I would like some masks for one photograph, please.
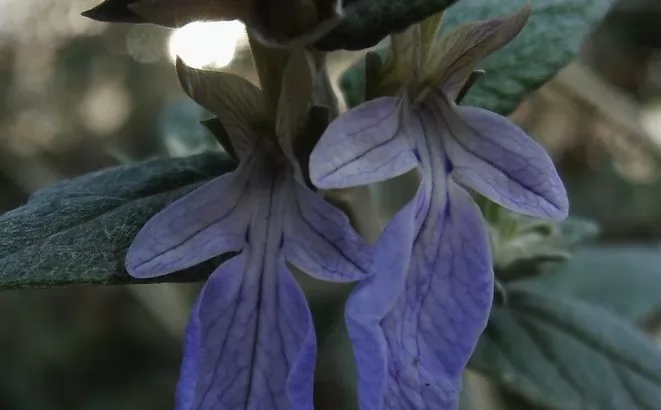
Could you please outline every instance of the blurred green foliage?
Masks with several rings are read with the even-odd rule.
[[[117,409],[130,410],[165,409],[173,407],[173,393],[178,374],[180,341],[167,333],[125,289],[118,287],[86,287],[82,286],[47,290],[4,292],[0,294],[0,314],[3,318],[0,328],[0,408],[16,410],[94,410]]]

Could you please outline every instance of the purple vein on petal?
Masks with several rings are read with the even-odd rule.
[[[380,325],[397,300],[400,293],[403,289],[411,255],[411,249],[417,230],[415,215],[420,206],[419,202],[424,200],[421,187],[419,188],[414,198],[395,214],[374,246],[374,276],[362,281],[351,294],[347,302],[345,317],[349,336],[352,342],[358,373],[358,392],[361,410],[381,410],[383,403],[383,397],[386,389],[387,371],[387,343]]]
[[[318,279],[336,282],[347,282],[363,279],[371,273],[372,255],[368,245],[352,228],[348,219],[345,214],[303,185],[296,183],[291,197],[296,198],[296,207],[290,210],[285,250],[288,260],[301,270]]]
[[[382,323],[391,354],[388,390],[385,403],[398,403],[394,407],[386,405],[386,409],[410,410],[455,409],[457,404],[462,372],[486,323],[492,298],[493,274],[486,230],[479,210],[465,190],[450,182],[447,193],[448,201],[437,199],[431,208],[421,234],[416,241],[405,291],[395,308]]]
[[[246,185],[252,171],[251,167],[241,167],[235,171],[217,178],[171,204],[148,221],[135,238],[129,249],[126,259],[126,266],[132,276],[145,278],[163,275],[190,267],[225,253],[239,250],[243,245],[248,222],[250,208],[240,205],[246,198],[247,189]]]
[[[311,317],[302,291],[285,265],[281,241],[284,217],[281,198],[283,191],[276,186],[262,191],[246,204],[252,211],[251,236],[241,253],[223,264],[212,274],[198,300],[199,308],[194,311],[190,323],[199,323],[198,342],[188,343],[184,361],[186,369],[196,370],[195,382],[180,379],[178,397],[191,399],[180,402],[193,402],[192,409],[211,410],[219,408],[265,408],[277,410],[309,410],[312,404],[312,377],[314,372],[315,340]],[[183,390],[195,388],[194,394]]]
[[[516,212],[538,217],[561,220],[567,216],[569,206],[565,189],[552,161],[544,149],[508,119],[497,114],[482,109],[470,107],[455,107],[438,93],[427,102],[434,108],[429,110],[435,113],[445,132],[441,137],[454,168],[452,177],[461,184],[474,189],[497,203]]]
[[[406,129],[401,128],[401,104],[408,104],[397,97],[382,97],[368,102],[342,115],[328,127],[310,156],[310,177],[314,185],[323,189],[333,189],[364,185],[389,179],[401,175],[417,166],[417,161],[411,151],[409,141],[406,135]]]

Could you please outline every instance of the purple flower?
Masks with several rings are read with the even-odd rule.
[[[493,297],[493,270],[486,225],[479,209],[466,189],[474,190],[502,206],[523,214],[555,220],[563,220],[568,212],[567,194],[551,160],[543,149],[507,118],[479,108],[457,106],[454,102],[479,60],[511,41],[522,29],[530,13],[527,7],[508,19],[485,21],[463,26],[439,41],[423,67],[412,66],[410,71],[428,75],[408,86],[418,87],[414,103],[406,96],[376,98],[342,115],[331,124],[312,153],[310,166],[311,180],[321,189],[345,188],[387,180],[417,168],[422,176],[416,197],[394,216],[376,245],[374,275],[361,282],[349,299],[345,314],[359,373],[360,410],[453,409],[457,407],[462,373],[487,322]]]
[[[218,116],[226,131],[240,163],[235,171],[214,179],[174,203],[152,218],[137,235],[127,255],[126,266],[134,277],[147,278],[171,273],[229,252],[238,252],[213,272],[197,300],[186,331],[184,355],[176,397],[176,409],[257,409],[308,410],[313,408],[313,382],[316,351],[315,333],[306,300],[290,269],[288,263],[315,277],[329,281],[346,282],[364,278],[370,268],[371,258],[365,244],[352,230],[345,215],[302,184],[297,164],[289,159],[289,147],[280,145],[275,137],[275,121],[266,115],[260,91],[246,80],[230,74],[189,69],[179,62],[177,68],[184,90],[197,102]]]

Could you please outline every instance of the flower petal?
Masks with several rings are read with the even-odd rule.
[[[184,92],[197,103],[217,116],[231,140],[234,150],[242,161],[251,153],[257,136],[255,129],[256,124],[265,121],[266,116],[260,89],[243,78],[226,72],[195,69],[187,66],[178,58],[176,65],[178,77]]]
[[[347,217],[339,210],[306,187],[292,180],[296,202],[291,204],[293,208],[288,216],[288,227],[285,231],[285,251],[286,259],[298,268],[312,276],[319,279],[337,282],[345,282],[363,279],[371,273],[372,254],[368,245],[353,229]]]
[[[436,192],[420,233],[415,242],[405,289],[396,305],[382,323],[389,354],[388,388],[384,402],[384,409],[408,410],[456,409],[463,371],[487,322],[493,297],[493,270],[486,228],[479,209],[468,193],[449,180],[447,194]]]
[[[194,404],[198,370],[200,365],[201,339],[202,330],[199,319],[200,299],[198,299],[193,308],[186,328],[183,347],[184,355],[180,369],[179,379],[176,390],[175,399],[175,410],[185,410],[192,409]]]
[[[281,258],[265,257],[247,252],[228,260],[210,277],[198,300],[199,307],[192,313],[190,329],[191,333],[187,339],[184,362],[177,395],[177,410],[254,409],[261,408],[279,410],[308,410],[312,408],[313,380],[316,349],[311,317],[303,294]]]
[[[503,19],[493,19],[467,24],[459,27],[441,38],[441,39],[429,55],[431,59],[427,65],[433,70],[431,76],[436,81],[440,81],[440,86],[450,100],[454,101],[470,75],[481,60],[503,47],[515,38],[523,29],[530,15],[531,9],[530,5],[526,3],[518,13]]]
[[[442,139],[453,167],[452,178],[459,183],[477,191],[497,203],[513,211],[527,215],[555,220],[562,220],[567,216],[569,205],[565,189],[552,161],[544,149],[508,119],[499,115],[482,109],[470,107],[453,107],[441,96],[437,96],[431,100],[435,105],[433,112],[437,115],[443,135]]]
[[[247,200],[247,180],[251,173],[249,168],[242,167],[235,171],[215,179],[173,203],[150,219],[135,238],[128,251],[126,258],[126,268],[133,277],[148,278],[168,274],[203,262],[224,253],[240,250],[244,243],[251,210],[250,204],[241,203]]]
[[[387,344],[379,323],[390,311],[403,289],[411,255],[411,250],[417,229],[415,222],[416,211],[422,199],[422,191],[420,187],[416,196],[397,213],[389,223],[374,247],[374,276],[359,283],[348,299],[345,314],[346,325],[353,347],[358,373],[358,393],[361,410],[382,409],[387,380]]]
[[[418,162],[411,148],[407,135],[406,121],[400,116],[405,112],[400,104],[408,104],[403,100],[391,97],[383,97],[365,103],[343,114],[330,124],[310,156],[310,177],[314,185],[323,189],[334,189],[358,186],[386,180],[403,174],[417,166]]]

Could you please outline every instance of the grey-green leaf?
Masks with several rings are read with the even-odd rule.
[[[127,283],[136,282],[124,270],[125,253],[134,237],[148,219],[167,205],[211,178],[230,171],[235,167],[233,162],[217,154],[204,154],[186,158],[153,160],[148,162],[111,168],[70,180],[60,182],[33,195],[25,205],[0,216],[0,289],[14,288],[45,287],[80,283],[101,284]],[[218,262],[211,261],[207,263],[157,281],[180,281],[203,280]]]
[[[661,309],[661,250],[656,246],[606,246],[602,245],[583,248],[575,252],[570,260],[556,268],[550,273],[521,281],[514,286],[539,289],[550,289],[605,308],[614,313],[633,322],[638,322]]]
[[[345,0],[339,25],[332,14],[336,4],[327,0],[299,1],[265,0],[190,1],[185,0],[107,0],[82,15],[100,21],[117,22],[140,23],[150,22],[170,27],[180,27],[189,22],[203,20],[208,21],[240,19],[248,22],[252,29],[260,32],[263,39],[273,44],[288,45],[305,45],[307,41],[314,41],[323,35],[315,44],[319,49],[327,51],[342,49],[356,50],[370,47],[375,45],[390,33],[400,31],[412,24],[441,11],[458,0]],[[303,34],[297,25],[306,23],[307,16],[301,21],[296,21],[302,11],[309,9],[311,4],[315,7],[319,24],[316,28],[305,27]],[[294,38],[286,35],[289,30],[302,36]]]
[[[483,61],[477,68],[484,69],[486,73],[469,92],[464,104],[482,107],[504,115],[510,114],[525,97],[549,80],[577,54],[585,38],[595,24],[601,20],[612,4],[613,0],[537,0],[532,3],[532,14],[525,28],[519,36],[507,46]],[[503,0],[495,1],[473,0],[463,0],[446,12],[441,32],[446,32],[450,28],[471,21],[504,17],[520,8],[524,2],[520,0]],[[364,62],[361,61],[349,69],[341,78],[341,86],[350,107],[363,103],[364,89]],[[382,55],[386,53],[385,49],[380,51]]]
[[[346,0],[344,3],[343,18],[339,26],[337,27],[315,44],[317,48],[328,51],[340,49],[357,50],[374,46],[388,35],[395,32],[400,32],[409,26],[445,9],[458,0]]]
[[[602,309],[549,291],[538,292],[510,289],[507,306],[495,306],[488,326],[470,363],[471,368],[488,376],[505,388],[522,396],[534,404],[558,410],[646,410],[658,408],[661,398],[661,351],[639,331]]]
[[[563,243],[568,249],[594,239],[600,235],[600,227],[597,222],[590,219],[574,216],[569,216],[561,225],[560,227],[563,239]]]

